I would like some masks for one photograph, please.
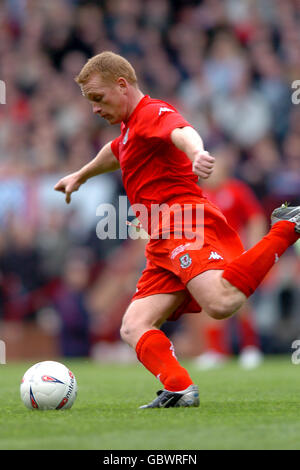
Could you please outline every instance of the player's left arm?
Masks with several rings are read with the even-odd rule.
[[[187,127],[175,128],[171,133],[171,140],[176,147],[184,152],[192,162],[193,166],[193,172],[200,177],[206,179],[210,176],[213,171],[215,160],[215,158],[209,154],[209,152],[205,151],[202,139],[196,130],[189,126],[185,126]]]

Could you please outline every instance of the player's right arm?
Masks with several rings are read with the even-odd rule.
[[[193,172],[198,176],[206,180],[210,176],[213,171],[214,167],[215,158],[209,154],[209,152],[204,150],[203,142],[200,136],[197,131],[190,126],[176,127],[171,133],[171,139],[173,143],[176,147],[184,152],[192,162],[193,166]]]
[[[66,203],[70,204],[71,199],[71,194],[79,189],[81,185],[85,183],[89,179],[95,176],[105,173],[109,172],[114,171],[120,168],[120,165],[111,148],[111,142],[109,142],[100,150],[94,159],[84,166],[78,171],[66,176],[60,180],[58,182],[53,189],[65,193]]]

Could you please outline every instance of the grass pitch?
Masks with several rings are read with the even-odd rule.
[[[197,371],[191,363],[184,363],[194,380],[199,386],[201,404],[199,408],[179,408],[138,410],[138,406],[152,400],[160,385],[139,363],[132,365],[105,365],[85,360],[79,361],[61,360],[75,373],[79,389],[77,399],[72,409],[63,411],[42,411],[26,409],[20,399],[19,388],[21,377],[31,363],[13,363],[0,366],[1,385],[0,390],[0,449],[84,449],[127,450],[226,449],[299,449],[300,421],[299,417],[300,401],[300,367],[291,363],[290,356],[266,359],[263,365],[252,371],[241,370],[235,361],[218,370],[202,372]]]

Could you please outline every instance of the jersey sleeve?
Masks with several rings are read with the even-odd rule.
[[[154,138],[161,139],[167,142],[171,142],[171,134],[174,129],[188,126],[192,127],[190,123],[174,108],[163,103],[161,104],[153,104],[146,107],[143,111],[142,119],[139,128],[139,133],[146,138]]]
[[[115,139],[111,142],[111,149],[115,157],[119,160],[119,144],[121,139],[121,135]]]

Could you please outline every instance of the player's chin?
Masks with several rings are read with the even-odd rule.
[[[110,115],[103,118],[111,125],[118,124],[122,122],[122,119],[118,119],[117,117],[111,116]]]

